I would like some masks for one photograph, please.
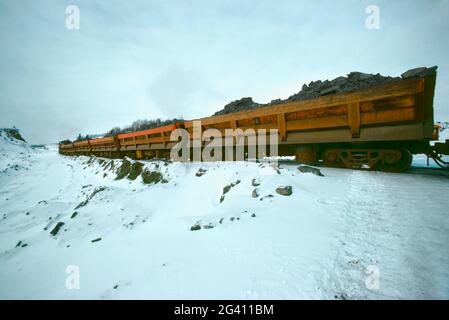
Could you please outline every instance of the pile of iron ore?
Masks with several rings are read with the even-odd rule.
[[[279,104],[287,102],[305,100],[317,98],[323,96],[341,93],[346,93],[364,89],[371,87],[406,79],[411,79],[423,77],[430,75],[436,72],[437,66],[429,68],[423,67],[409,70],[405,72],[399,77],[383,76],[379,74],[368,74],[360,72],[351,72],[346,77],[342,76],[336,78],[332,80],[319,81],[312,81],[311,83],[303,85],[301,91],[284,100],[278,99],[274,100],[267,104],[259,104],[254,102],[251,97],[247,97],[237,100],[225,105],[223,109],[213,115],[221,115],[273,105]]]

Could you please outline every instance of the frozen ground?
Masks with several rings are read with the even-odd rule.
[[[144,162],[147,168],[161,173],[168,182],[146,185],[142,183],[142,178],[115,180],[119,160],[90,159],[86,157],[70,158],[58,155],[55,146],[35,150],[23,143],[10,141],[0,136],[0,298],[125,299],[133,298],[166,299],[361,299],[449,298],[449,176],[439,170],[422,169],[424,158],[416,158],[413,169],[407,175],[339,169],[319,168],[325,177],[299,172],[296,164],[287,161],[281,162],[279,171],[252,162],[195,164]],[[66,281],[74,267],[79,269],[80,289],[67,289]],[[274,189],[286,185],[293,186],[292,196],[280,196]],[[366,285],[367,280],[375,279],[378,270],[379,289]],[[253,198],[253,178],[257,186],[259,197]],[[64,223],[55,235],[50,234],[60,222]],[[220,203],[224,187],[232,186]],[[203,226],[200,230],[190,231],[195,224]],[[206,170],[200,178],[196,175],[200,168]]]

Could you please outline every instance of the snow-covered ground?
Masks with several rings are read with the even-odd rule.
[[[147,161],[144,168],[161,173],[167,183],[143,184],[142,178],[115,180],[121,160],[73,158],[58,155],[56,146],[34,150],[24,143],[13,142],[0,135],[0,298],[129,299],[346,299],[449,298],[449,175],[439,170],[417,168],[404,175],[342,169],[320,168],[325,177],[298,172],[295,162],[281,161],[279,172],[270,166],[251,162],[235,163],[202,163],[190,164]],[[67,280],[75,276],[79,270],[79,289],[68,289]],[[278,186],[292,186],[293,194],[285,197],[275,191]],[[423,166],[423,159],[417,157],[414,166]],[[200,225],[200,230],[192,231],[191,226]],[[259,196],[255,199],[252,194],[255,187]],[[230,190],[222,197],[225,186]]]

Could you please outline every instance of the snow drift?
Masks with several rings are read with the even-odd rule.
[[[175,163],[164,161],[141,161],[59,156],[54,146],[43,149],[33,149],[24,142],[4,138],[0,139],[0,298],[126,299],[130,298],[171,299],[347,299],[449,298],[449,221],[446,215],[449,201],[445,195],[449,189],[448,177],[443,175],[392,174],[341,169],[299,167],[294,162],[282,161],[278,167],[253,162]],[[70,270],[79,270],[79,289],[67,286]],[[373,268],[379,271],[379,286],[375,288],[368,285]]]

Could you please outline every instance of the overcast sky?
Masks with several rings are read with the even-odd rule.
[[[136,0],[122,1],[0,0],[0,127],[17,126],[30,143],[49,143],[74,137],[79,133],[102,133],[114,126],[125,126],[138,119],[183,117],[187,119],[208,116],[229,102],[244,96],[251,96],[256,102],[267,102],[276,98],[285,98],[299,91],[303,83],[333,78],[355,71],[398,76],[408,68],[439,65],[435,104],[436,120],[449,120],[449,0],[420,0],[370,1],[358,0],[301,1],[297,0],[211,1]],[[366,7],[373,4],[380,8],[380,30],[370,30],[365,27]],[[66,29],[66,6],[76,4],[80,10],[80,30]]]

